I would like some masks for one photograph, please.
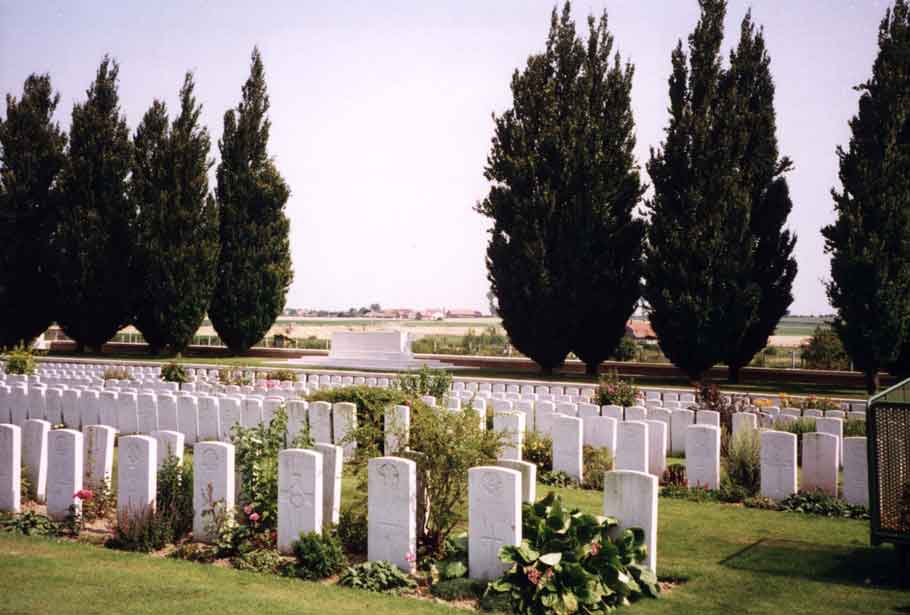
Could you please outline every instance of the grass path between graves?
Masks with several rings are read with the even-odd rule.
[[[871,548],[868,544],[868,522],[753,509],[714,503],[700,503],[660,498],[658,564],[661,579],[685,580],[659,600],[646,600],[620,612],[639,614],[782,614],[831,615],[844,613],[878,615],[910,612],[910,593],[894,588],[896,558],[891,547]],[[92,546],[0,534],[0,613],[47,613],[70,607],[82,613],[259,613],[415,613],[452,613],[463,612],[429,602],[398,598],[192,563],[112,551]],[[596,492],[556,488],[569,504],[599,514],[602,496]],[[538,485],[539,496],[550,488]]]

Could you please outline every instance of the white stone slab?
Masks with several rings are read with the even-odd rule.
[[[408,573],[412,572],[416,559],[416,528],[417,492],[416,462],[398,457],[379,457],[368,460],[368,560],[373,561],[383,560],[388,561]]]
[[[628,470],[640,472],[648,472],[649,464],[649,445],[648,424],[643,421],[631,421],[627,420],[618,424],[617,450],[613,465],[616,470]]]
[[[843,437],[843,429],[844,419],[836,417],[824,417],[815,419],[816,425],[816,431],[820,433],[825,433],[833,435],[838,439],[838,465],[843,457],[842,445]]]
[[[224,397],[219,400],[219,414],[220,440],[224,442],[232,442],[232,429],[237,425],[241,425],[242,420],[241,403],[240,397]]]
[[[552,432],[552,447],[553,471],[562,472],[581,483],[583,479],[583,425],[581,419],[557,414],[553,419]]]
[[[110,483],[112,476],[116,430],[106,425],[88,425],[83,428],[83,486],[93,490],[98,488],[106,482],[110,488],[114,487]]]
[[[499,455],[499,459],[512,460],[521,460],[522,456],[523,442],[525,430],[525,415],[518,412],[496,412],[493,416],[493,430],[503,434],[504,439],[504,443]]]
[[[157,395],[152,393],[143,393],[138,396],[137,403],[138,433],[149,434],[159,429],[158,424],[158,410]]]
[[[843,483],[843,497],[849,504],[868,507],[869,501],[868,476],[867,437],[845,437],[843,441],[844,456]]]
[[[695,412],[690,410],[673,410],[671,416],[671,455],[678,456],[685,453],[687,434],[687,428],[695,422]]]
[[[343,463],[343,452],[341,447],[326,443],[316,443],[313,448],[323,456],[323,519],[324,523],[338,524],[340,515]]]
[[[12,513],[16,514],[21,511],[21,476],[22,442],[22,431],[19,426],[7,423],[0,424],[0,512]]]
[[[52,426],[48,421],[41,419],[26,419],[22,434],[22,461],[25,468],[25,474],[29,481],[30,487],[30,496],[40,502],[44,502],[46,498],[47,486],[48,442],[48,435]]]
[[[139,432],[138,409],[138,397],[136,393],[122,391],[118,394],[117,403],[117,424],[116,426],[121,434],[135,434]]]
[[[241,423],[243,427],[251,428],[259,426],[262,421],[262,400],[254,397],[247,397],[242,400],[241,419]]]
[[[46,409],[45,388],[40,386],[30,386],[28,390],[28,418],[35,419],[46,420]]]
[[[194,450],[194,513],[193,534],[194,540],[206,542],[213,539],[208,530],[211,526],[211,512],[217,503],[222,503],[224,510],[233,511],[235,504],[235,448],[232,444],[210,441],[196,443]]]
[[[524,461],[504,459],[498,459],[495,465],[517,471],[521,474],[522,494],[522,502],[532,504],[536,501],[536,480],[537,468],[536,464]]]
[[[317,401],[310,404],[308,412],[311,435],[315,442],[320,443],[332,443],[332,404],[322,401]]]
[[[179,427],[176,397],[169,394],[160,394],[157,399],[158,421],[158,429],[162,431],[179,431]]]
[[[198,441],[217,441],[221,438],[220,419],[220,399],[212,396],[202,396],[198,398]]]
[[[186,444],[192,446],[198,441],[198,408],[196,396],[190,395],[182,395],[177,398],[178,418],[178,431],[184,434]]]
[[[667,433],[667,423],[659,420],[646,420],[648,428],[648,472],[660,479],[663,475],[666,465]]]
[[[355,431],[357,427],[357,407],[354,403],[346,402],[339,402],[332,405],[333,442],[337,445],[342,446],[345,460],[350,460],[354,458],[357,446],[356,440],[349,438],[349,434]]]
[[[285,403],[283,399],[272,397],[268,397],[263,400],[263,424],[268,425],[270,424],[277,410]]]
[[[541,401],[537,403],[535,407],[535,430],[540,434],[546,436],[551,436],[554,418],[556,415],[554,402]]]
[[[79,406],[80,424],[83,426],[93,424],[108,424],[100,422],[100,391],[89,389],[85,389],[80,392]],[[111,427],[117,428],[116,415],[116,406],[114,406],[115,412],[113,421]]]
[[[696,415],[696,425],[708,425],[716,427],[720,427],[720,416],[719,412],[710,410],[699,410]]]
[[[24,386],[14,386],[9,393],[8,400],[12,424],[19,426],[21,428],[25,426],[25,422],[28,418],[29,401],[28,398],[28,389]]]
[[[734,438],[743,432],[752,431],[756,430],[758,427],[757,421],[758,417],[755,414],[743,412],[732,413],[732,434]]]
[[[617,442],[618,422],[615,418],[602,416],[583,417],[583,444],[587,446],[591,446],[595,448],[606,448],[609,452],[611,456],[615,457],[617,449]]]
[[[656,574],[657,570],[658,496],[658,478],[647,473],[625,470],[616,470],[606,473],[604,484],[604,499],[603,512],[605,516],[612,517],[618,521],[621,529],[640,527],[644,532],[647,555],[645,565]]]
[[[157,487],[157,442],[153,437],[145,435],[135,435],[131,436],[120,436],[118,444],[118,473],[117,502],[118,514],[142,515],[155,506]]]
[[[409,440],[410,428],[410,407],[405,405],[397,405],[386,408],[384,415],[384,454],[387,456],[392,456],[406,449]]]
[[[287,405],[288,420],[287,429],[287,441],[291,445],[299,435],[308,428],[308,421],[307,417],[308,411],[308,402],[301,400],[288,400]]]
[[[49,388],[45,391],[46,413],[46,419],[53,425],[58,425],[63,423],[62,416],[62,389],[58,388]]]
[[[298,540],[301,533],[322,532],[323,520],[323,461],[321,453],[303,449],[287,449],[280,452],[278,458],[278,512],[277,545],[280,552],[288,554],[293,552],[293,542]]]
[[[760,492],[762,496],[777,500],[782,500],[797,492],[797,436],[791,433],[776,431],[763,431],[760,435],[761,483]]]
[[[160,468],[169,456],[175,457],[179,464],[183,462],[185,443],[185,435],[179,432],[168,430],[161,430],[150,433],[150,436],[156,440],[157,446],[156,468]]]
[[[82,489],[83,465],[83,447],[82,434],[76,430],[60,429],[53,430],[48,434],[47,497],[47,515],[55,520],[64,520],[70,512],[70,506],[81,504],[74,498],[74,494]]]
[[[620,421],[624,420],[624,412],[622,406],[614,405],[605,405],[601,407],[601,412],[602,416],[610,417]]]
[[[701,487],[711,490],[718,490],[720,483],[720,430],[717,426],[702,424],[698,424],[687,427],[686,452],[686,466],[688,483],[690,488]]]
[[[624,421],[635,421],[642,422],[648,419],[648,409],[641,406],[632,406],[624,409]]]
[[[522,475],[516,470],[490,466],[479,466],[468,470],[469,563],[469,575],[471,579],[492,580],[503,574],[509,567],[499,560],[499,552],[504,545],[520,545],[522,537],[521,499],[522,501]],[[569,425],[572,421],[581,422],[578,418],[564,417],[557,422]]]
[[[838,441],[835,435],[815,432],[803,433],[801,486],[804,491],[820,490],[832,496],[837,497],[838,467]]]

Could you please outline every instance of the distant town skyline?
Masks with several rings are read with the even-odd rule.
[[[352,1],[345,3],[257,2],[254,19],[248,4],[236,2],[122,3],[0,0],[0,91],[18,96],[26,76],[47,71],[62,99],[55,118],[67,129],[73,103],[82,100],[103,54],[110,53],[121,65],[120,101],[131,131],[156,97],[166,100],[173,115],[184,71],[194,69],[204,122],[212,133],[215,160],[224,111],[237,104],[254,44],[262,50],[272,107],[270,152],[293,191],[288,205],[295,276],[286,304],[338,311],[377,302],[384,306],[448,306],[488,311],[485,254],[487,221],[471,208],[489,189],[482,173],[492,134],[491,113],[501,113],[511,105],[509,83],[512,72],[543,47],[554,2],[521,0],[445,3]],[[833,3],[819,0],[752,3],[753,19],[764,27],[775,79],[780,152],[794,159],[795,170],[788,175],[794,206],[789,225],[798,235],[796,254],[800,270],[794,288],[793,314],[830,314],[823,286],[829,270],[819,229],[834,218],[829,189],[838,186],[835,147],[849,143],[848,121],[856,111],[858,93],[851,88],[869,78],[876,49],[878,25],[890,3],[878,0]],[[638,142],[635,152],[644,177],[649,148],[659,146],[667,122],[669,55],[678,38],[686,39],[698,17],[698,2],[617,0],[573,4],[579,33],[586,33],[586,15],[607,9],[616,50],[636,67],[632,96]],[[749,2],[729,1],[724,54],[734,43]]]

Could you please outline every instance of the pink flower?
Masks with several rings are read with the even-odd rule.
[[[526,575],[529,581],[534,585],[538,585],[540,580],[541,573],[538,569],[531,567],[533,568],[528,569]]]
[[[77,491],[72,497],[78,499],[85,501],[90,501],[93,499],[94,495],[92,491],[87,489]]]
[[[408,552],[405,556],[406,561],[410,563],[414,563],[417,559],[415,554],[410,552]]]
[[[255,512],[250,515],[249,516],[249,520],[254,523],[258,522],[260,519],[260,515]]]
[[[249,516],[253,511],[253,507],[249,504],[247,504],[243,509],[245,514]]]
[[[596,556],[601,548],[601,547],[600,543],[596,542],[594,542],[591,546],[591,555],[592,555]]]

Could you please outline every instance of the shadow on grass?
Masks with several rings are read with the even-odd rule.
[[[895,587],[897,583],[897,560],[894,548],[842,547],[787,540],[762,539],[742,549],[719,563],[724,566],[739,570],[850,585],[885,587]]]

